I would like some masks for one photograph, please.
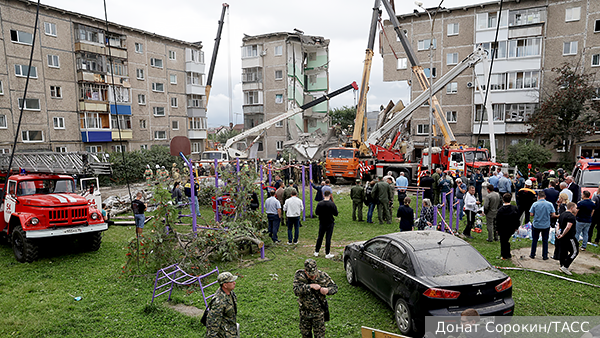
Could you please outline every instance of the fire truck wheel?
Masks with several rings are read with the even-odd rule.
[[[94,233],[86,234],[84,239],[83,240],[83,246],[84,244],[83,250],[90,251],[98,251],[100,248],[102,240],[102,232],[92,232]]]
[[[37,259],[38,255],[38,247],[36,243],[30,239],[27,239],[25,233],[19,224],[12,232],[11,242],[16,260],[21,263],[26,262],[31,262]]]

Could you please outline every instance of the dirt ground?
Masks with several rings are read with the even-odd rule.
[[[513,263],[518,267],[547,271],[557,271],[560,266],[559,262],[551,258],[547,261],[542,260],[541,253],[542,248],[539,244],[538,246],[535,259],[530,259],[530,247],[520,249],[511,251]],[[578,274],[593,273],[600,271],[600,257],[596,254],[591,253],[588,251],[580,251],[575,260],[570,267],[570,271]],[[555,247],[555,246],[549,243],[549,257],[552,257]]]
[[[201,317],[205,311],[203,310],[193,306],[189,306],[182,304],[178,304],[172,305],[167,302],[163,303],[168,307],[185,315],[192,317]]]

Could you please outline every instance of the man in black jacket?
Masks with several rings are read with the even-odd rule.
[[[510,239],[513,234],[520,226],[520,213],[518,208],[511,204],[512,194],[507,193],[502,196],[503,206],[499,208],[496,214],[496,222],[497,230],[500,238],[501,256],[501,260],[509,259],[512,257],[510,251]]]
[[[334,202],[330,199],[331,195],[330,191],[326,190],[323,194],[324,199],[318,203],[315,212],[315,214],[319,216],[319,230],[318,237],[315,248],[314,256],[317,257],[322,244],[323,238],[326,234],[326,241],[325,248],[326,254],[325,258],[329,259],[334,257],[334,255],[330,253],[331,241],[333,231],[335,222],[334,216],[338,216],[338,211]]]

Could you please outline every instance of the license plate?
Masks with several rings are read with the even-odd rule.
[[[341,178],[342,174],[335,174],[335,176],[340,176]]]

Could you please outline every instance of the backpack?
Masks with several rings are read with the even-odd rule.
[[[371,197],[372,190],[372,186],[369,185],[371,184],[368,184],[365,190],[365,197],[364,202],[366,206],[369,206],[372,201],[372,195]]]

